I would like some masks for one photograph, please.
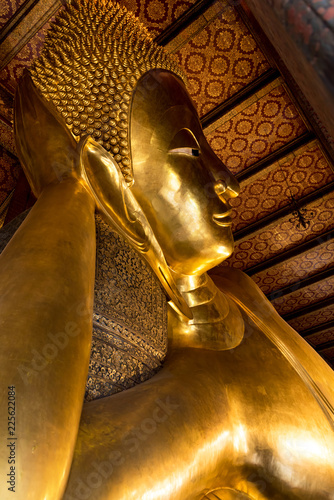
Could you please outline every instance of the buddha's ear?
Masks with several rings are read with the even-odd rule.
[[[15,95],[14,110],[14,130],[16,149],[22,166],[34,195],[38,197],[47,185],[59,182],[70,177],[77,178],[77,155],[76,151],[77,143],[67,127],[65,122],[53,104],[45,99],[33,82],[29,73],[25,71],[19,82]]]
[[[174,304],[187,318],[192,319],[192,314],[188,306],[182,297],[176,286],[160,246],[156,239],[152,229],[140,205],[129,188],[115,159],[99,144],[89,137],[80,141],[78,146],[80,158],[81,174],[89,189],[96,201],[97,206],[106,222],[127,240],[141,255],[149,264],[157,276],[168,295]]]

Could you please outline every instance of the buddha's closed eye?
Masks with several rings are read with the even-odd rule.
[[[193,133],[188,129],[185,128],[178,131],[171,142],[169,147],[168,154],[179,154],[198,157],[201,152],[200,147]]]

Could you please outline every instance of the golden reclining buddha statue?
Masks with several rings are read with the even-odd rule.
[[[42,56],[22,78],[16,95],[15,130],[18,154],[37,201],[0,256],[1,372],[1,499],[34,500],[134,500],[269,499],[334,500],[333,373],[323,360],[283,321],[251,279],[239,271],[223,267],[217,276],[206,274],[233,252],[229,199],[238,195],[238,183],[207,144],[193,103],[187,91],[180,71],[131,13],[108,1],[75,0],[60,13],[47,38]],[[168,298],[168,349],[162,368],[149,379],[122,392],[107,395],[91,390],[90,400],[83,402],[92,346],[94,275],[104,264],[103,258],[96,267],[96,208],[110,231],[141,255],[139,261],[157,277]],[[15,417],[6,414],[8,400],[15,401]],[[130,259],[125,252],[124,272]],[[141,356],[150,355],[145,347]],[[102,294],[102,302],[110,299]]]

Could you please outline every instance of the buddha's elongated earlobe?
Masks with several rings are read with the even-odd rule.
[[[136,249],[150,265],[173,303],[187,318],[192,319],[192,313],[177,288],[160,246],[142,209],[129,188],[115,159],[100,145],[90,137],[82,140],[79,144],[80,163],[82,170],[82,175],[95,199],[98,207],[101,211],[104,219]]]

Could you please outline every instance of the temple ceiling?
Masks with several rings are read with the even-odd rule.
[[[213,1],[173,0],[122,0],[121,4],[133,11],[149,29],[157,41],[174,55],[187,77],[189,91],[197,106],[205,134],[215,152],[239,180],[241,187],[240,196],[232,201],[234,221],[235,253],[221,266],[232,266],[249,274],[285,320],[303,336],[330,365],[334,366],[334,251],[333,228],[334,199],[333,144],[332,139],[248,9],[247,2],[220,0]],[[64,5],[60,0],[2,0],[0,11],[0,187],[0,227],[33,204],[34,200],[17,159],[13,137],[13,97],[20,75],[40,53],[45,35],[54,16]]]

